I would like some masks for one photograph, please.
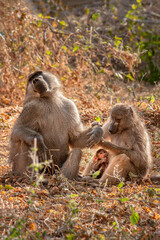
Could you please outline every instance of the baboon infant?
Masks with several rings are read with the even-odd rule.
[[[95,154],[93,158],[91,160],[87,165],[83,173],[83,176],[88,176],[86,175],[94,173],[98,171],[98,175],[95,177],[99,179],[103,174],[109,163],[108,154],[108,152],[106,150],[102,149],[98,149]]]
[[[134,108],[126,104],[117,104],[111,111],[108,122],[103,126],[103,138],[98,145],[103,148],[107,150],[110,154],[109,160],[109,164],[105,171],[100,179],[100,182],[106,182],[107,179],[111,184],[115,184],[123,178],[126,179],[130,172],[137,175],[141,178],[146,178],[152,167],[151,145],[148,133],[142,121],[138,116]]]
[[[15,174],[23,174],[32,162],[30,155],[31,148],[33,148],[34,138],[36,138],[38,151],[37,152],[39,162],[42,162],[48,159],[52,159],[54,164],[58,165],[64,175],[70,179],[76,179],[78,174],[82,151],[80,150],[86,147],[91,147],[99,142],[102,136],[103,132],[102,128],[99,126],[94,127],[84,130],[76,105],[70,100],[63,96],[60,90],[61,85],[56,77],[49,72],[41,71],[36,71],[29,76],[28,79],[23,109],[14,126],[11,134],[10,143],[10,155],[9,157],[13,165],[12,169]]]

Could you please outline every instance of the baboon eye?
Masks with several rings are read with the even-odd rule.
[[[117,122],[121,122],[119,121],[122,119],[118,118],[114,120]]]

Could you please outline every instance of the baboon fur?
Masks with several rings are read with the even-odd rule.
[[[88,147],[92,147],[93,145],[98,143],[102,136],[103,132],[100,126],[95,127],[84,130],[77,108],[73,101],[70,100],[61,94],[61,85],[57,78],[51,73],[43,71],[36,71],[29,76],[28,79],[23,109],[14,126],[11,134],[10,143],[10,161],[13,163],[12,168],[13,172],[20,175],[24,173],[32,162],[30,155],[31,148],[33,148],[34,139],[37,138],[37,144],[38,150],[37,152],[39,163],[48,159],[52,159],[54,164],[58,165],[64,175],[70,179],[76,179],[78,174],[81,157],[82,153],[81,149]]]
[[[98,149],[95,154],[94,156],[89,162],[86,166],[83,172],[82,176],[86,176],[97,171],[99,171],[99,173],[96,178],[100,178],[103,174],[105,170],[108,166],[109,162],[108,156],[108,152],[106,150],[102,149]],[[103,154],[100,154],[101,153]]]
[[[112,109],[108,120],[103,127],[103,138],[98,145],[102,148],[106,149],[110,153],[109,158],[109,165],[104,172],[100,180],[102,183],[107,181],[112,184],[115,184],[123,179],[127,179],[130,172],[139,177],[143,179],[147,178],[148,174],[149,174],[152,166],[151,144],[148,133],[142,121],[138,116],[134,108],[127,104],[117,104]]]

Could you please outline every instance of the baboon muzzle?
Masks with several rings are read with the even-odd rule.
[[[112,135],[113,134],[117,133],[118,129],[118,124],[116,123],[111,123],[110,128],[109,126],[109,131]]]
[[[35,78],[34,80],[33,78],[32,84],[33,82],[33,87],[34,91],[40,93],[38,94],[42,94],[47,91],[48,87],[46,82],[41,79],[37,78]]]

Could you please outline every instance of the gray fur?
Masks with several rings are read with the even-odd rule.
[[[100,181],[104,182],[107,178],[112,183],[114,183],[114,179],[107,176],[113,176],[114,165],[119,164],[119,168],[121,172],[121,177],[126,177],[130,171],[142,178],[146,178],[150,172],[152,167],[152,163],[151,144],[148,133],[142,121],[138,116],[136,112],[133,107],[132,107],[127,104],[117,104],[111,111],[110,117],[107,122],[103,127],[103,132],[104,132],[103,136],[104,140],[99,143],[100,146],[106,149],[110,152],[110,162],[109,166],[104,173]]]
[[[46,153],[48,159],[52,158],[54,163],[59,166],[66,177],[74,179],[78,172],[81,155],[81,151],[75,150],[70,158],[70,148],[81,149],[87,147],[91,147],[95,144],[98,143],[103,133],[102,129],[99,126],[95,128],[91,128],[84,130],[76,105],[70,100],[63,96],[60,90],[61,85],[56,77],[50,73],[42,71],[37,71],[29,75],[23,109],[13,128],[11,135],[10,159],[13,164],[13,172],[19,174],[23,174],[27,167],[32,161],[29,156],[29,151],[33,146],[34,138],[37,138],[38,148],[38,153],[39,161],[44,161],[46,157]],[[70,161],[70,166],[72,169],[66,169],[66,161]],[[62,168],[64,164],[65,168]],[[71,171],[73,175],[72,177]]]

